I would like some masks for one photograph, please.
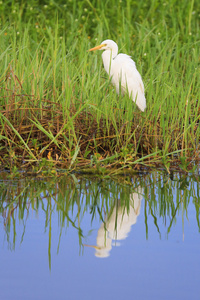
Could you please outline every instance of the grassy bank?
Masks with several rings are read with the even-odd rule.
[[[199,124],[200,114],[200,103],[199,99],[200,83],[199,79],[200,69],[200,42],[199,31],[200,5],[198,1],[174,1],[162,2],[154,0],[136,3],[132,1],[110,1],[106,4],[94,1],[71,1],[46,4],[36,1],[29,1],[29,5],[22,1],[4,1],[0,3],[1,22],[0,41],[0,155],[1,169],[8,169],[14,172],[20,168],[36,172],[47,169],[62,168],[69,171],[81,169],[112,173],[114,169],[120,171],[138,170],[144,167],[163,166],[169,171],[171,166],[180,167],[185,170],[191,170],[200,158],[199,152],[200,128]],[[86,52],[89,48],[98,44],[108,37],[118,42],[119,50],[132,56],[143,78],[146,92],[147,108],[143,114],[127,96],[123,97],[117,95],[103,68],[100,52],[92,53]]]

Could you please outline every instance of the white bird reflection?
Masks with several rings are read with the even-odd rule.
[[[84,245],[95,248],[96,252],[95,251],[95,256],[103,258],[108,257],[112,248],[112,246],[116,246],[120,245],[120,241],[126,239],[131,229],[131,226],[137,222],[137,218],[140,213],[140,210],[142,198],[142,194],[143,190],[140,188],[138,188],[138,191],[130,195],[129,208],[126,204],[122,205],[120,203],[120,199],[110,213],[109,217],[101,225],[98,231],[96,242],[98,244],[95,246]]]

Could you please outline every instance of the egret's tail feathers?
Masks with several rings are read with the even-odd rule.
[[[146,107],[146,99],[144,93],[142,93],[139,91],[136,96],[137,97],[133,97],[133,100],[141,111],[144,112],[144,111]]]

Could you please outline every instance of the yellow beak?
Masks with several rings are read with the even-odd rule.
[[[102,44],[100,45],[99,45],[95,47],[88,50],[89,51],[99,50],[103,47],[107,45],[106,44]]]

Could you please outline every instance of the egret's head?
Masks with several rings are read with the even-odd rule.
[[[89,49],[89,51],[100,50],[113,50],[117,48],[118,48],[116,43],[114,41],[107,39],[109,40],[104,40],[101,44],[93,48]]]

